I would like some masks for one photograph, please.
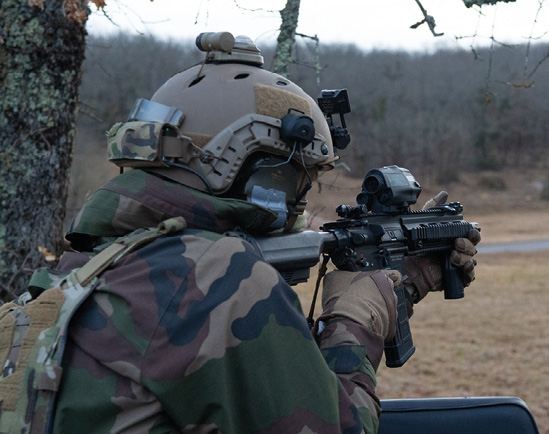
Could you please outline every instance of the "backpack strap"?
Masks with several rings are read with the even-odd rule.
[[[113,263],[117,257],[127,249],[127,247],[124,243],[118,242],[114,242],[92,258],[83,266],[77,270],[75,277],[82,287],[86,286],[96,277]]]
[[[61,363],[66,341],[68,326],[73,315],[95,288],[95,280],[99,274],[119,259],[162,236],[183,230],[187,226],[183,218],[173,218],[163,222],[156,228],[138,230],[117,240],[88,261],[85,265],[66,276],[58,287],[44,291],[35,299],[22,306],[13,304],[0,308],[0,356],[4,344],[4,353],[8,355],[2,371],[0,382],[0,432],[29,432],[30,434],[52,432],[55,397],[61,381],[62,373]]]

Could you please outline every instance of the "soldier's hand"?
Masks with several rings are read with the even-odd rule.
[[[401,276],[398,271],[388,270],[381,270],[365,272],[353,272],[336,270],[327,274],[324,278],[322,299],[323,317],[334,318],[343,317],[351,320],[381,335],[385,340],[389,340],[394,336],[396,324],[397,310],[397,301],[394,291],[394,284],[400,284]]]
[[[470,283],[475,280],[475,268],[477,264],[477,261],[474,257],[477,252],[476,246],[481,240],[481,233],[476,229],[471,229],[468,235],[468,238],[459,238],[455,240],[454,249],[451,254],[450,261],[453,266],[462,270],[462,279],[465,286],[469,286]]]
[[[443,291],[442,280],[442,258],[440,254],[435,253],[426,255],[406,258],[406,272],[407,276],[404,282],[406,288],[410,292],[415,303],[419,302],[422,299],[431,291]],[[476,229],[472,229],[466,238],[459,238],[455,240],[453,252],[451,252],[450,261],[452,265],[461,271],[460,273],[464,286],[469,286],[471,282],[475,279],[475,268],[478,262],[474,257],[477,252],[476,245],[480,242],[481,238],[480,232]],[[425,209],[445,203],[448,197],[448,193],[442,191],[426,203],[423,209]]]

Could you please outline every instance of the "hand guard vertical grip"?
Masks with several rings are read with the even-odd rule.
[[[464,297],[464,286],[463,281],[460,275],[460,271],[451,264],[450,259],[451,252],[445,256],[444,262],[442,267],[443,271],[442,278],[443,282],[444,294],[445,299],[459,299]]]

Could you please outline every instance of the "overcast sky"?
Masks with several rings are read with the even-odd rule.
[[[409,27],[424,18],[415,0],[302,0],[298,32],[312,36],[317,35],[322,43],[340,42],[353,43],[365,49],[433,50],[439,47],[467,47],[480,44],[489,44],[492,34],[497,41],[524,42],[531,35],[549,44],[549,37],[546,33],[549,29],[549,0],[521,0],[511,3],[467,9],[460,0],[422,0],[423,7],[436,19],[436,30],[445,35],[435,38],[425,24],[414,30]],[[185,39],[194,39],[198,33],[205,31],[231,31],[234,35],[247,34],[259,44],[275,41],[280,20],[277,10],[284,8],[285,0],[153,0],[107,0],[107,11],[111,22],[100,12],[93,12],[88,24],[88,31],[92,34],[103,34],[125,30],[131,33],[151,34],[176,40]],[[237,7],[236,3],[243,8],[257,9],[263,7],[263,11],[247,11]]]

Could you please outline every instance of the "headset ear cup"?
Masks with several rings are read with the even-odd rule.
[[[280,138],[289,145],[293,145],[294,141],[303,146],[304,146],[310,143],[314,140],[315,134],[314,122],[312,118],[306,115],[297,115],[292,113],[288,113],[281,119],[282,123],[280,131]]]

